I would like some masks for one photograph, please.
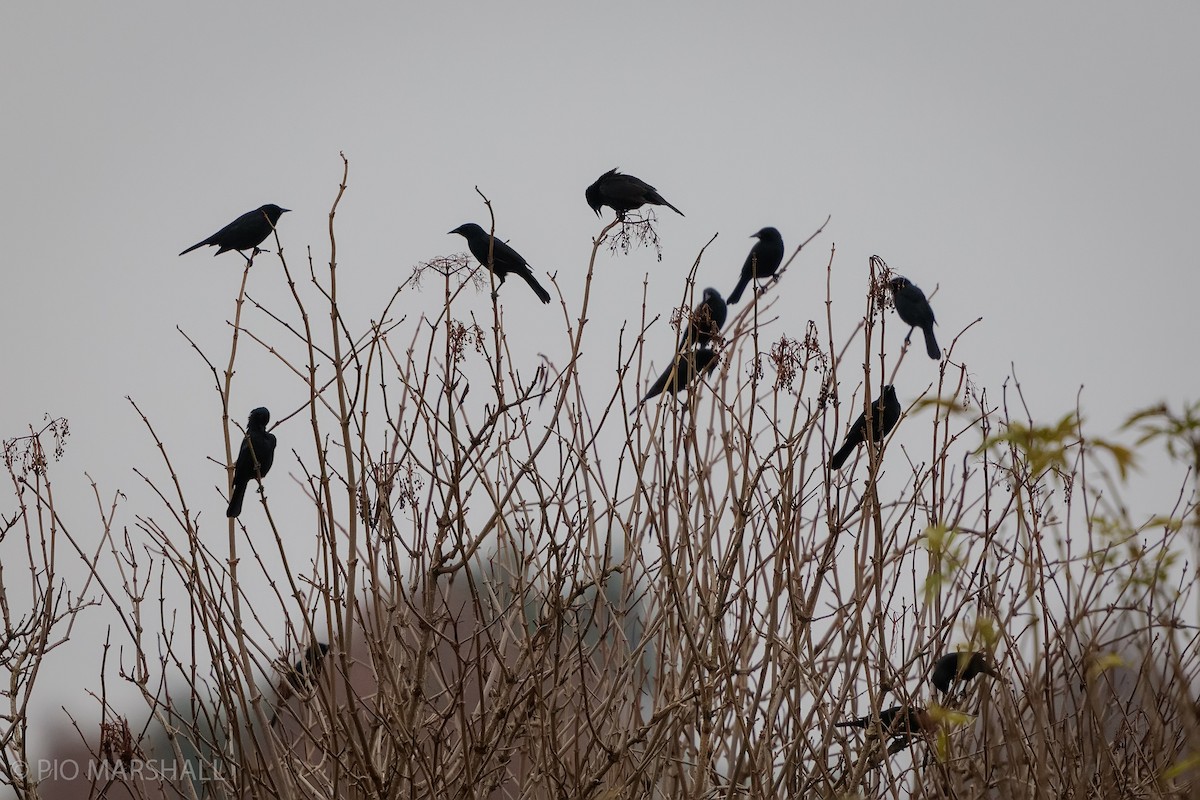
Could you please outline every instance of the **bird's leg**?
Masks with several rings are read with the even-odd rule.
[[[267,252],[256,246],[251,250],[251,254],[248,256],[241,250],[236,251],[247,259],[248,265],[252,265],[255,257],[259,254]]]
[[[910,325],[910,329],[904,341],[906,345],[908,345],[915,327],[911,326]]]

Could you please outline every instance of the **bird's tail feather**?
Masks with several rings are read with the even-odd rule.
[[[941,356],[941,352],[936,340],[932,326],[923,329],[927,349],[927,353],[931,359],[940,360]]]
[[[229,503],[227,511],[227,518],[235,518],[239,516],[241,512],[247,484],[235,484],[232,496]]]
[[[206,245],[210,243],[207,239],[197,243],[186,249],[179,254],[181,256],[199,248]]]
[[[844,444],[833,456],[830,461],[830,466],[832,470],[836,470],[840,469],[852,453],[859,442],[852,439]]]
[[[525,281],[535,293],[539,299],[544,304],[549,304],[551,301],[551,295],[541,285],[536,279],[531,272],[526,271],[518,273]]]
[[[742,295],[750,281],[750,276],[743,276],[739,281],[732,293],[729,296],[725,302],[729,305],[735,304],[740,301]]]

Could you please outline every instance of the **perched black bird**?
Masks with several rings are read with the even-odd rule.
[[[759,240],[752,248],[742,268],[738,284],[727,299],[728,304],[736,304],[752,280],[767,278],[773,276],[782,262],[785,252],[784,244],[780,233],[775,227],[764,227],[751,237]]]
[[[294,664],[292,668],[286,675],[286,682],[296,691],[306,691],[311,688],[319,674],[323,661],[329,649],[329,645],[321,642],[315,642],[306,648],[302,658]]]
[[[932,732],[937,729],[937,724],[924,708],[917,706],[907,708],[897,705],[880,711],[878,719],[882,734],[887,737],[905,737]],[[874,718],[870,715],[835,723],[833,727],[854,727],[866,729],[872,725]]]
[[[329,644],[315,642],[306,648],[302,657],[289,669],[284,670],[284,679],[277,685],[277,704],[284,703],[297,693],[305,694],[312,689],[320,672],[329,649]],[[277,708],[270,721],[272,727],[277,722],[279,713]]]
[[[705,375],[717,367],[717,356],[715,352],[705,347],[697,350],[677,354],[668,368],[651,386],[639,405],[666,391],[676,394],[685,388],[698,376]]]
[[[261,481],[267,474],[272,466],[276,444],[276,437],[265,429],[270,419],[270,411],[264,407],[258,407],[250,413],[244,439],[235,464],[232,495],[227,510],[227,517],[234,518],[240,515],[246,490],[251,479],[256,478]]]
[[[934,334],[935,317],[930,305],[921,289],[903,277],[895,277],[890,282],[897,313],[903,322],[911,326],[905,341],[908,342],[911,336],[913,327],[920,327],[924,334],[928,354],[931,359],[940,360],[941,352]]]
[[[961,651],[944,655],[936,661],[931,677],[931,682],[943,693],[948,692],[953,681],[959,680],[967,682],[982,674],[994,677],[999,677],[985,652]]]
[[[552,297],[537,281],[524,258],[505,242],[493,237],[476,223],[466,223],[449,232],[451,234],[458,234],[464,237],[471,252],[482,265],[491,269],[502,286],[507,275],[511,273],[521,277],[530,287],[543,303],[549,303]],[[492,250],[489,258],[489,246]]]
[[[605,173],[586,189],[585,196],[588,204],[599,217],[601,208],[606,205],[614,209],[619,219],[627,212],[635,210],[646,204],[666,206],[682,216],[682,212],[663,198],[654,187],[636,177],[621,173],[615,168]]]
[[[209,237],[182,251],[179,255],[183,255],[202,246],[213,245],[219,248],[214,255],[218,255],[231,250],[241,251],[255,248],[271,235],[281,215],[289,210],[273,204],[268,204],[244,214]]]
[[[893,386],[889,385],[883,388],[882,397],[876,401],[872,410],[872,423],[871,440],[877,442],[881,440],[894,428],[902,411]],[[865,441],[866,427],[866,411],[855,420],[849,431],[842,446],[831,458],[830,467],[834,470],[840,469],[855,448]]]
[[[707,344],[717,335],[727,318],[727,305],[717,290],[711,287],[704,290],[702,301],[691,314],[677,349],[682,352],[686,349]]]

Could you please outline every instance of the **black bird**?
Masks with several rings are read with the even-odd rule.
[[[948,692],[952,682],[959,680],[967,682],[982,674],[994,677],[999,677],[985,652],[963,651],[944,655],[937,660],[930,681],[943,693]]]
[[[878,719],[882,734],[887,737],[905,737],[932,732],[937,729],[937,724],[924,708],[917,706],[907,708],[897,705],[880,711]],[[834,723],[834,727],[854,727],[866,729],[872,725],[874,719],[872,714],[858,718]]]
[[[270,411],[264,407],[258,407],[250,413],[244,439],[235,464],[232,495],[227,510],[227,517],[234,518],[240,515],[246,490],[251,479],[256,478],[261,481],[267,474],[272,466],[276,444],[276,437],[265,429],[270,419]]]
[[[903,277],[895,277],[890,282],[897,314],[904,323],[910,325],[910,331],[905,340],[907,344],[911,336],[913,327],[920,327],[924,334],[928,354],[931,359],[940,360],[941,352],[934,334],[935,317],[930,305],[921,289]]]
[[[752,280],[767,278],[773,276],[782,262],[785,253],[784,244],[780,233],[775,227],[764,227],[751,237],[759,240],[752,248],[742,268],[738,284],[727,299],[728,304],[736,304]]]
[[[304,694],[310,691],[320,673],[325,658],[329,650],[329,644],[315,642],[307,647],[302,657],[289,669],[285,670],[284,679],[277,685],[277,703],[281,704],[287,701],[296,693]],[[275,726],[279,713],[277,708],[270,721],[270,725]]]
[[[601,208],[606,205],[614,209],[619,219],[627,212],[635,210],[646,204],[665,206],[684,217],[684,213],[664,199],[654,187],[636,177],[618,172],[615,168],[605,173],[586,189],[585,196],[588,204],[599,217]]]
[[[290,210],[272,204],[268,204],[244,214],[209,237],[182,251],[179,255],[183,255],[202,246],[213,245],[219,248],[214,255],[219,255],[227,251],[234,250],[240,253],[244,250],[255,248],[270,236],[282,214]]]
[[[329,649],[329,645],[321,642],[315,642],[306,648],[302,658],[296,662],[286,676],[287,683],[296,691],[305,691],[311,688],[320,672],[325,657]]]
[[[677,350],[681,352],[686,349],[707,344],[717,335],[727,318],[727,305],[717,290],[711,287],[704,290],[702,301],[691,314]]]
[[[493,237],[479,225],[474,223],[464,223],[448,233],[458,234],[464,237],[471,252],[482,265],[491,269],[502,286],[507,275],[511,273],[521,277],[530,287],[543,303],[550,303],[552,297],[537,281],[524,258],[505,242]],[[489,260],[489,245],[491,249],[491,257]]]
[[[671,365],[651,386],[639,405],[666,391],[676,394],[685,388],[697,377],[711,372],[717,365],[717,356],[715,352],[705,347],[692,352],[680,353],[675,356]]]
[[[871,440],[877,442],[884,438],[896,425],[902,411],[893,386],[889,385],[883,388],[882,397],[876,401],[872,410],[872,423]],[[855,420],[849,431],[842,446],[831,458],[830,467],[834,470],[840,469],[855,448],[865,440],[866,428],[866,411]]]

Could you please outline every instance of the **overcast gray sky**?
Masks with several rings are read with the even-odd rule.
[[[982,315],[954,352],[979,384],[999,388],[1014,363],[1036,414],[1052,420],[1071,409],[1081,386],[1085,413],[1103,434],[1136,407],[1200,397],[1196,362],[1200,161],[1197,155],[1200,6],[1195,3],[797,4],[664,3],[372,4],[368,9],[297,3],[70,3],[10,5],[0,26],[5,304],[0,436],[17,435],[47,412],[72,421],[67,457],[56,473],[60,503],[78,533],[96,525],[84,471],[100,481],[102,496],[138,487],[132,466],[153,463],[152,443],[124,398],[130,394],[152,418],[187,478],[210,490],[210,523],[220,512],[224,471],[204,459],[223,456],[219,406],[205,368],[174,328],[180,325],[223,364],[241,265],[237,255],[175,254],[249,209],[270,201],[292,209],[279,226],[294,268],[310,244],[319,263],[328,256],[325,220],[340,174],[339,149],[351,159],[350,187],[338,219],[344,311],[364,323],[417,262],[466,248],[445,232],[465,221],[488,222],[474,185],[495,202],[499,230],[540,272],[554,272],[569,303],[578,304],[591,237],[601,226],[584,202],[583,189],[614,165],[652,182],[688,216],[660,215],[663,262],[646,252],[603,258],[596,285],[594,343],[639,317],[642,276],[650,273],[649,301],[668,313],[698,249],[716,232],[697,281],[729,293],[756,229],[774,224],[792,247],[831,213],[832,223],[780,286],[780,331],[802,333],[804,321],[824,315],[824,265],[837,242],[833,294],[847,335],[862,314],[867,257],[876,253],[935,297],[943,343]],[[562,342],[548,341],[531,295],[511,282],[503,294],[514,351],[562,357]],[[238,419],[258,404],[293,408],[304,401],[276,398],[279,372],[266,355],[245,352],[234,405]],[[275,267],[255,268],[250,292],[280,307],[290,302]],[[611,386],[616,354],[592,347],[594,381]],[[418,291],[401,297],[400,310],[412,314],[438,300]],[[77,683],[47,705],[86,703]],[[98,667],[99,655],[83,650],[73,669]],[[910,386],[917,393],[936,377],[933,363]],[[669,351],[673,334],[659,323],[660,348]]]

